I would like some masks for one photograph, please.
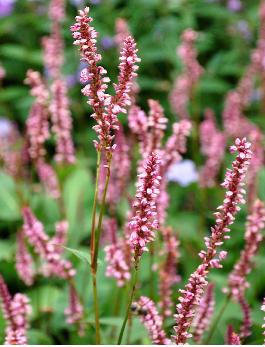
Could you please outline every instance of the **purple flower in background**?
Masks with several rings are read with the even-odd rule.
[[[0,17],[3,17],[11,15],[13,11],[14,7],[15,0],[0,0]]]
[[[93,5],[99,5],[101,2],[101,0],[90,0],[90,3]]]
[[[240,20],[235,24],[235,28],[246,40],[250,40],[252,36],[251,31],[250,31],[248,22],[244,20]]]
[[[5,137],[11,134],[13,130],[13,125],[11,121],[6,118],[0,117],[0,137]]]
[[[79,83],[79,73],[78,76],[75,74],[70,74],[66,76],[66,83],[68,87],[69,88],[70,88],[77,84],[78,81]]]
[[[113,47],[115,44],[113,37],[108,36],[104,36],[100,42],[101,45],[104,50],[107,50]]]
[[[241,0],[229,0],[227,4],[227,8],[231,11],[233,12],[237,12],[241,10],[242,9],[242,5]]]
[[[259,89],[254,89],[251,94],[251,102],[259,102],[261,99],[261,90]]]
[[[194,162],[190,160],[182,160],[181,162],[177,162],[176,164],[171,165],[167,173],[167,180],[179,183],[179,185],[184,187],[189,185],[190,183],[198,181],[198,175]]]
[[[84,5],[84,0],[70,0],[70,3],[74,6],[79,7],[83,7]]]

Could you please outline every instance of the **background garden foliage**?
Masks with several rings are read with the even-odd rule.
[[[94,336],[91,280],[89,272],[89,236],[96,164],[96,154],[92,141],[96,137],[92,127],[94,120],[90,118],[91,111],[86,103],[86,98],[80,94],[79,73],[80,69],[79,60],[69,29],[73,25],[78,6],[90,5],[95,28],[99,33],[98,46],[103,58],[102,64],[107,70],[110,78],[116,79],[118,62],[118,51],[113,39],[115,32],[115,20],[119,17],[125,18],[136,41],[141,60],[138,81],[141,89],[137,104],[147,111],[149,98],[160,100],[170,124],[177,118],[171,111],[168,97],[176,77],[183,67],[175,51],[180,44],[181,32],[190,27],[199,33],[197,42],[198,60],[205,70],[196,89],[196,97],[190,108],[202,119],[205,108],[210,107],[216,112],[218,124],[222,126],[221,116],[226,93],[234,88],[249,62],[251,49],[255,47],[259,28],[259,0],[244,0],[241,7],[231,6],[232,1],[204,0],[99,0],[83,1],[71,0],[66,2],[66,18],[61,26],[65,43],[65,61],[62,72],[67,76],[73,121],[73,136],[77,158],[75,165],[58,168],[58,174],[63,186],[63,198],[70,227],[65,255],[72,261],[77,271],[77,287],[87,310],[86,319],[88,325],[84,337],[78,336],[75,327],[68,325],[63,317],[68,298],[66,284],[63,280],[39,277],[33,287],[26,287],[18,277],[15,269],[16,233],[21,226],[22,220],[15,182],[4,171],[0,171],[0,270],[12,294],[19,292],[29,295],[33,309],[30,319],[29,344],[85,344],[94,343]],[[0,61],[6,72],[0,88],[0,133],[4,125],[4,118],[14,121],[22,133],[33,100],[24,81],[28,68],[45,73],[42,60],[41,39],[50,33],[50,23],[47,13],[49,0],[10,0],[10,8],[6,10],[7,0],[0,0]],[[206,190],[206,198],[202,204],[200,189],[195,181],[187,185],[171,182],[169,186],[170,204],[168,211],[168,224],[178,231],[180,242],[180,262],[177,270],[183,281],[174,285],[174,298],[176,303],[178,292],[200,261],[197,253],[203,246],[203,238],[208,232],[214,221],[212,213],[223,199],[224,191],[218,186]],[[121,299],[121,289],[117,288],[115,280],[105,277],[104,251],[100,248],[99,277],[100,319],[102,326],[102,343],[109,343],[109,337],[114,327],[120,328],[125,307],[125,296]],[[212,271],[209,278],[215,283],[216,306],[215,313],[219,311],[225,299],[222,289],[227,285],[227,277],[239,255],[244,243],[243,237],[247,212],[244,206],[239,213],[232,228],[231,239],[226,241],[225,249],[229,252],[222,269]],[[265,293],[265,245],[263,241],[256,259],[256,266],[249,277],[250,287],[247,292],[247,298],[251,306],[253,324],[251,344],[262,344],[262,331],[263,313],[259,310]],[[56,201],[44,193],[37,182],[31,190],[25,183],[21,187],[38,219],[42,221],[48,234],[53,235],[55,222],[59,220],[60,210]],[[230,302],[211,342],[222,345],[227,326],[230,322],[237,331],[241,323],[241,311],[236,303]],[[246,113],[249,119],[265,131],[265,106],[261,101],[258,87],[253,94],[251,106]],[[150,296],[149,254],[145,253],[142,258],[140,275],[141,295]],[[132,344],[142,344],[150,342],[146,331],[137,318],[134,318],[130,340]],[[194,160],[198,166],[203,165],[204,157],[199,153],[194,153],[189,139],[188,150],[184,157]],[[260,171],[258,194],[265,201],[265,169]],[[124,198],[118,208],[118,221],[125,217],[129,203]],[[230,166],[233,157],[227,152],[218,181],[223,181],[224,168]],[[134,195],[136,171],[134,167],[129,191]],[[0,341],[4,340],[4,319],[0,314]],[[52,138],[48,143],[48,156],[52,159],[54,148]],[[167,331],[172,333],[173,317],[169,317],[166,322]],[[158,301],[157,273],[155,279],[154,299]],[[120,116],[122,122],[127,130],[127,116]],[[120,316],[116,316],[117,305],[121,305]],[[155,253],[155,264],[160,256]]]

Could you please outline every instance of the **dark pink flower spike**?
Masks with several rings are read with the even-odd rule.
[[[47,163],[43,160],[38,160],[36,167],[39,178],[47,193],[52,197],[56,199],[58,199],[59,198],[61,193],[60,194],[59,184],[56,173],[51,165]]]
[[[84,310],[83,306],[80,302],[79,296],[78,295],[76,289],[72,283],[70,283],[69,286],[69,305],[65,310],[65,314],[67,323],[72,324],[76,324],[78,328],[78,334],[81,336],[85,335],[84,334],[85,324],[83,320],[84,318]]]
[[[159,102],[155,100],[149,99],[148,102],[149,107],[149,111],[148,124],[149,132],[147,136],[148,141],[147,146],[146,152],[150,154],[153,150],[154,151],[160,150],[162,143],[161,142],[164,136],[165,131],[167,126],[168,119],[165,117],[163,108],[162,107]]]
[[[37,161],[41,159],[45,156],[46,152],[44,145],[45,141],[49,138],[49,131],[48,116],[47,105],[49,94],[47,88],[41,78],[39,72],[29,70],[27,73],[27,77],[25,80],[26,84],[30,85],[31,89],[31,95],[35,97],[35,101],[32,106],[26,123],[27,131],[27,136],[29,143],[29,149],[28,149],[30,158],[34,161]]]
[[[2,304],[2,309],[3,313],[6,323],[6,331],[5,344],[10,345],[27,345],[28,316],[31,312],[31,308],[28,297],[22,294],[18,293],[12,298],[9,292],[6,284],[2,276],[0,274],[0,300]]]
[[[226,344],[229,345],[241,345],[240,339],[238,335],[234,332],[233,328],[230,324],[227,328],[226,337]]]
[[[140,317],[140,319],[143,325],[144,325],[148,332],[153,344],[160,345],[167,345],[172,344],[170,340],[166,336],[166,334],[162,327],[163,323],[161,316],[159,314],[153,301],[147,297],[141,296],[137,304],[139,305],[138,313]]]
[[[56,136],[56,151],[55,160],[60,163],[66,163],[71,164],[75,162],[75,158],[74,149],[73,143],[71,135],[72,127],[72,121],[71,114],[69,106],[69,102],[67,94],[67,89],[65,81],[61,79],[56,79],[51,86],[52,98],[49,109],[51,114],[52,124],[52,129]]]
[[[245,237],[245,245],[243,250],[241,251],[239,260],[236,262],[228,280],[228,287],[224,291],[232,294],[233,298],[237,300],[242,309],[243,315],[243,324],[241,328],[240,337],[246,337],[250,335],[251,320],[250,319],[250,308],[245,298],[245,292],[249,285],[247,280],[247,276],[251,271],[254,265],[254,258],[257,253],[260,244],[263,238],[262,231],[265,226],[265,207],[263,202],[257,199],[253,205],[252,210],[247,219]]]
[[[200,125],[200,130],[201,152],[206,156],[206,161],[204,165],[200,171],[200,185],[203,187],[212,187],[215,183],[216,177],[222,164],[225,151],[225,145],[226,143],[224,134],[218,130],[216,126],[213,112],[209,108],[205,112],[205,119]]]
[[[214,285],[213,283],[209,283],[207,287],[204,295],[200,302],[199,306],[196,312],[192,325],[193,337],[196,342],[197,343],[201,343],[201,342],[203,335],[207,330],[209,328],[214,310],[215,305],[214,292]]]
[[[177,307],[177,313],[175,316],[176,321],[174,340],[176,344],[184,344],[192,335],[189,331],[193,319],[195,314],[195,309],[200,303],[201,298],[208,283],[207,276],[211,268],[222,268],[220,261],[224,259],[226,255],[225,251],[218,252],[218,248],[222,245],[225,239],[230,238],[227,234],[230,230],[229,226],[234,222],[235,216],[240,209],[239,204],[245,203],[244,197],[245,191],[243,188],[244,184],[244,180],[251,157],[252,153],[250,149],[251,145],[244,139],[236,139],[235,145],[230,148],[231,153],[237,151],[237,156],[232,165],[232,170],[228,169],[226,173],[225,179],[222,185],[226,190],[225,198],[222,205],[217,208],[218,211],[215,214],[216,221],[215,226],[211,228],[211,237],[205,237],[206,250],[202,250],[199,254],[202,262],[191,276],[184,290],[180,290],[181,295]]]
[[[112,98],[106,93],[107,83],[110,81],[108,77],[103,77],[107,72],[102,66],[98,66],[98,63],[101,59],[101,55],[97,53],[96,42],[97,32],[90,25],[93,19],[88,17],[89,9],[87,6],[83,11],[79,11],[79,16],[76,17],[76,23],[70,28],[73,33],[74,44],[79,46],[82,59],[89,65],[81,72],[81,81],[88,84],[82,90],[84,95],[88,97],[88,104],[93,108],[94,112],[92,116],[98,124],[93,127],[98,136],[99,142],[95,142],[96,147],[99,151],[103,148],[108,152],[114,149],[112,144],[114,136],[112,133],[118,129],[118,121],[117,114],[121,112],[126,114],[126,107],[131,104],[130,99],[130,93],[138,66],[135,64],[140,61],[136,54],[137,52],[136,45],[133,38],[130,36],[125,39],[120,56],[118,83],[114,84],[115,94]]]
[[[130,232],[130,245],[134,252],[134,257],[136,261],[141,256],[143,252],[148,250],[146,246],[149,242],[153,241],[155,236],[155,231],[158,227],[156,204],[157,198],[159,194],[159,189],[161,177],[159,177],[161,161],[156,153],[151,153],[144,164],[143,172],[138,174],[137,189],[133,206],[134,210],[134,214],[128,225]]]
[[[34,265],[32,257],[27,248],[24,232],[23,231],[19,231],[17,235],[17,241],[16,262],[16,266],[17,272],[19,276],[23,281],[26,285],[30,286],[33,284],[35,275]]]
[[[173,288],[172,288],[174,284],[180,281],[180,277],[177,273],[177,267],[179,260],[180,256],[179,247],[179,240],[170,227],[165,227],[160,229],[163,237],[164,245],[161,253],[165,257],[160,269],[159,274],[159,290],[160,300],[159,305],[161,309],[161,314],[163,318],[170,316],[172,314],[173,302],[172,298]]]
[[[177,51],[178,56],[180,57],[181,61],[184,66],[184,70],[182,74],[178,76],[174,84],[174,86],[169,98],[171,105],[172,111],[181,118],[185,119],[189,118],[188,105],[194,89],[199,79],[203,72],[202,68],[198,62],[197,57],[197,52],[195,48],[195,42],[197,38],[198,34],[191,29],[188,29],[183,32],[182,37],[182,42]]]
[[[106,254],[106,264],[107,262],[106,275],[107,277],[111,277],[116,279],[118,288],[119,287],[123,287],[128,281],[131,277],[129,264],[127,262],[126,256],[124,248],[124,241],[120,239],[119,238],[116,242],[106,246],[104,249]]]

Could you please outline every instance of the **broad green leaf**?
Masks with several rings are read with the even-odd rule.
[[[0,184],[1,188],[0,201],[0,220],[5,221],[14,221],[19,219],[20,217],[19,205],[17,200],[15,183],[14,182],[12,178],[6,174],[2,172],[0,172]]]
[[[67,179],[65,183],[64,190],[64,195],[63,195],[67,218],[69,222],[70,226],[69,235],[69,242],[72,246],[76,247],[83,238],[88,237],[89,230],[89,226],[91,222],[92,204],[93,200],[94,188],[91,177],[89,173],[86,169],[79,168],[70,175]]]
[[[76,249],[71,248],[63,246],[62,246],[63,248],[71,253],[81,260],[88,263],[89,264],[91,264],[90,255],[87,253],[80,251]]]
[[[15,243],[9,240],[0,240],[0,260],[11,260],[14,254],[15,248]]]

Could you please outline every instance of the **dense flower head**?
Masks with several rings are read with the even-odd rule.
[[[128,124],[131,131],[135,136],[136,134],[140,147],[140,152],[143,157],[147,146],[147,139],[148,123],[148,119],[145,113],[139,106],[135,105],[134,105],[130,107],[128,114]]]
[[[127,37],[131,35],[130,32],[129,28],[128,23],[124,18],[117,18],[115,22],[115,29],[116,33],[115,38],[115,42],[120,48],[121,50],[124,41],[126,38]]]
[[[31,95],[35,97],[35,101],[32,106],[26,123],[27,133],[27,137],[29,141],[29,146],[28,151],[31,159],[35,161],[39,160],[45,156],[46,152],[44,145],[45,141],[49,138],[49,133],[48,112],[46,104],[49,96],[49,94],[43,82],[39,73],[35,71],[29,70],[27,73],[27,77],[25,83],[29,84],[31,88]]]
[[[51,0],[49,8],[49,14],[50,18],[54,21],[62,21],[65,17],[65,0]]]
[[[8,119],[3,117],[4,118],[0,118],[0,161],[3,166],[4,171],[14,178],[23,177],[24,173],[24,167],[25,161],[22,155],[21,144],[22,140],[21,136],[15,124]]]
[[[119,61],[120,59],[119,70],[118,83],[114,84],[115,94],[116,94],[112,99],[110,106],[114,114],[119,112],[126,113],[125,107],[131,105],[130,94],[134,79],[137,75],[136,72],[138,68],[137,62],[138,64],[141,60],[137,55],[138,49],[136,48],[136,44],[132,36],[128,36],[124,41],[122,50],[121,51]]]
[[[234,332],[233,328],[230,324],[227,328],[226,337],[226,344],[229,345],[241,345],[240,339],[238,335]]]
[[[180,122],[176,123],[173,124],[173,133],[168,139],[164,147],[162,155],[162,163],[163,171],[167,171],[170,166],[171,165],[182,159],[181,154],[185,153],[186,151],[187,138],[190,134],[191,130],[191,122],[188,120],[181,120]]]
[[[82,304],[80,302],[76,289],[73,284],[69,284],[69,305],[65,310],[65,315],[67,319],[67,323],[72,324],[76,324],[78,327],[78,332],[80,336],[84,335],[85,324],[84,323],[84,308]]]
[[[42,160],[38,160],[36,169],[40,180],[44,187],[47,193],[52,197],[56,199],[60,198],[60,193],[59,184],[56,173],[51,165]]]
[[[49,109],[51,114],[52,125],[52,129],[56,136],[56,151],[55,160],[60,163],[74,163],[75,159],[74,148],[72,139],[71,135],[72,125],[72,121],[69,102],[67,94],[67,89],[65,81],[61,79],[56,79],[51,87],[52,97]]]
[[[159,102],[155,100],[149,99],[148,102],[149,107],[150,111],[149,110],[148,125],[149,132],[148,137],[148,142],[146,151],[150,153],[150,152],[155,151],[160,149],[162,144],[161,142],[163,138],[166,128],[168,120],[164,115],[164,111],[162,107]]]
[[[43,54],[43,59],[45,67],[47,71],[48,77],[53,78],[57,78],[60,74],[60,69],[64,62],[64,57],[63,52],[64,46],[62,38],[60,32],[60,28],[57,22],[53,23],[53,30],[50,36],[42,38]]]
[[[206,156],[206,161],[204,165],[200,171],[200,183],[203,187],[207,186],[209,187],[214,185],[216,177],[221,166],[225,151],[225,137],[223,133],[217,129],[214,118],[213,111],[208,109],[205,112],[206,119],[201,123],[200,128],[200,133],[201,149],[202,153]]]
[[[228,93],[226,97],[224,110],[222,116],[226,135],[233,138],[239,136],[239,137],[248,136],[250,132],[257,128],[256,126],[244,116],[243,112],[249,105],[251,101],[251,96],[254,89],[255,83],[254,85],[255,79],[253,78],[263,71],[262,65],[264,46],[262,49],[258,44],[258,48],[252,51],[250,64],[249,64],[239,82],[236,88]]]
[[[261,131],[257,128],[252,131],[249,135],[250,140],[252,144],[252,150],[253,154],[248,172],[247,178],[248,192],[248,204],[250,208],[254,202],[257,196],[257,182],[258,174],[263,165],[265,156],[264,155],[264,149],[263,147],[264,137]]]
[[[223,291],[232,293],[233,298],[237,300],[242,310],[243,316],[243,323],[240,330],[240,337],[245,338],[251,334],[251,326],[250,307],[245,297],[245,290],[250,286],[247,280],[247,276],[253,268],[254,262],[254,258],[257,253],[260,244],[263,239],[262,232],[265,226],[265,208],[264,203],[259,200],[256,200],[252,207],[252,210],[247,219],[245,237],[245,245],[240,254],[240,257],[229,276],[228,283],[229,290],[227,288]]]
[[[111,170],[110,175],[110,179],[106,198],[106,202],[108,203],[111,210],[114,211],[118,203],[124,195],[128,182],[130,175],[131,163],[129,155],[130,149],[127,138],[126,137],[122,126],[121,124],[115,134],[115,144],[119,150],[115,151],[112,156]],[[105,178],[108,169],[106,163],[105,157],[104,159],[104,166],[103,164],[100,171],[99,182],[99,200],[101,200],[103,195]]]
[[[48,277],[53,276],[66,279],[71,279],[76,273],[70,261],[66,260],[62,258],[60,252],[57,251],[58,246],[53,243],[47,235],[44,230],[43,224],[36,218],[29,207],[24,207],[22,211],[23,218],[24,222],[23,227],[23,231],[27,237],[28,241],[33,247],[36,253],[39,254],[43,262],[41,270],[44,276]]]
[[[31,308],[28,297],[22,294],[18,293],[12,298],[10,294],[6,284],[2,276],[0,274],[0,297],[2,304],[2,309],[4,317],[6,321],[6,330],[5,345],[26,345],[27,343],[28,316],[31,312]]]
[[[204,295],[201,300],[198,308],[195,315],[192,325],[193,337],[196,342],[199,343],[201,342],[203,334],[206,332],[210,325],[212,316],[213,316],[215,304],[214,293],[214,287],[215,287],[213,283],[209,283],[207,287]]]
[[[234,297],[237,298],[239,294],[244,292],[249,286],[249,284],[246,278],[253,266],[253,261],[256,254],[258,250],[259,245],[263,239],[262,232],[265,226],[265,207],[263,202],[257,199],[254,204],[251,212],[247,218],[246,228],[245,235],[245,245],[240,255],[239,259],[234,266],[233,270],[229,276],[229,280],[228,285]]]
[[[119,239],[116,242],[106,246],[104,248],[106,255],[105,259],[106,259],[107,266],[106,271],[106,276],[109,277],[115,278],[117,282],[117,286],[120,287],[124,286],[128,281],[131,277],[129,264],[127,262],[126,256],[124,252],[124,244],[123,240]]]
[[[141,296],[137,303],[137,306],[139,306],[138,312],[142,323],[144,325],[148,332],[153,344],[160,345],[167,345],[171,344],[171,341],[166,337],[166,333],[163,329],[163,322],[161,317],[158,312],[156,307],[153,301],[147,297],[143,296]]]
[[[128,225],[131,232],[130,237],[130,243],[133,250],[135,259],[141,256],[143,252],[148,250],[146,244],[153,240],[155,236],[154,230],[158,228],[156,205],[156,201],[159,191],[160,182],[161,178],[159,174],[160,170],[161,161],[156,153],[151,153],[147,159],[143,167],[143,172],[138,174],[137,190],[133,207],[135,212]]]
[[[62,220],[58,222],[56,222],[55,227],[55,236],[51,239],[51,243],[55,244],[56,245],[62,246],[66,245],[67,241],[68,230],[69,228],[69,224],[67,220]],[[63,247],[58,247],[57,251],[58,253],[62,253],[63,251]]]
[[[176,334],[174,337],[176,344],[184,344],[188,338],[192,337],[192,334],[188,332],[195,314],[195,309],[200,303],[201,298],[208,283],[207,276],[211,268],[219,268],[223,266],[219,262],[226,257],[227,251],[217,252],[217,248],[222,245],[224,240],[230,237],[226,234],[230,231],[229,227],[234,221],[236,213],[240,210],[239,204],[245,203],[243,196],[245,192],[243,188],[245,175],[252,155],[250,148],[251,144],[247,142],[245,138],[241,139],[236,139],[235,145],[230,148],[232,153],[237,151],[237,155],[232,164],[232,170],[227,169],[225,179],[222,185],[226,190],[225,198],[222,205],[217,208],[218,212],[215,213],[215,226],[211,228],[211,236],[205,238],[206,251],[202,250],[199,254],[202,262],[190,277],[184,290],[180,290],[179,304],[177,304],[176,325],[174,328]]]
[[[16,262],[16,266],[17,272],[19,276],[23,281],[26,285],[30,286],[33,284],[35,275],[35,271],[32,257],[27,248],[26,243],[25,237],[23,231],[19,231],[17,235],[17,241]]]
[[[159,290],[161,301],[160,299],[159,305],[161,308],[161,313],[162,317],[166,317],[172,314],[173,301],[172,300],[172,293],[173,291],[172,286],[176,283],[180,281],[180,276],[176,273],[178,262],[180,257],[179,246],[179,240],[170,227],[165,227],[161,229],[164,242],[164,247],[162,250],[162,255],[164,255],[164,260],[161,265],[159,273]]]
[[[178,54],[184,66],[184,70],[182,74],[178,76],[174,84],[174,86],[170,95],[170,100],[172,111],[180,117],[180,118],[185,119],[189,118],[188,103],[192,95],[194,88],[203,72],[203,70],[199,63],[197,59],[197,52],[194,46],[196,40],[198,35],[193,29],[188,29],[183,32],[182,37],[182,42],[177,50],[177,54]]]
[[[118,122],[117,113],[126,113],[126,107],[131,104],[130,99],[130,93],[138,66],[136,65],[140,60],[137,56],[137,52],[136,45],[133,38],[129,36],[125,39],[120,56],[118,83],[114,85],[115,95],[111,97],[106,93],[107,83],[110,81],[108,77],[102,77],[106,74],[106,70],[97,64],[101,59],[101,55],[97,53],[96,41],[97,33],[90,24],[93,18],[88,17],[89,9],[87,6],[83,11],[79,11],[79,16],[76,17],[76,22],[71,28],[75,40],[74,44],[79,46],[82,59],[89,64],[81,73],[81,80],[85,83],[89,82],[82,90],[83,94],[88,97],[88,104],[93,108],[94,112],[91,117],[95,119],[97,123],[93,128],[98,135],[99,143],[95,142],[96,148],[100,150],[103,148],[107,151],[114,149],[112,143],[114,135],[111,133],[118,129]]]

